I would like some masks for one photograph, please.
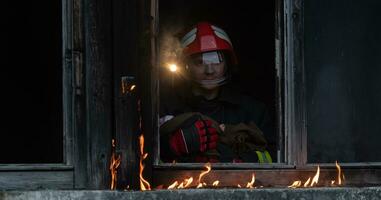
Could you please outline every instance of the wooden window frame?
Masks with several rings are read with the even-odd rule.
[[[158,114],[159,90],[157,56],[158,49],[156,45],[158,34],[158,0],[141,0],[121,1],[62,0],[63,30],[63,110],[64,162],[59,164],[0,164],[0,183],[0,189],[109,189],[110,180],[109,167],[112,150],[111,145],[111,138],[117,139],[115,151],[122,159],[121,166],[118,170],[118,180],[125,181],[116,188],[124,188],[128,185],[132,189],[139,189],[139,157],[140,151],[138,138],[142,133],[145,138],[144,150],[149,155],[145,160],[144,177],[154,186],[169,183],[176,179],[192,175],[197,177],[204,164],[159,164],[158,139]],[[278,116],[277,121],[279,129],[281,145],[284,150],[280,156],[279,162],[269,165],[252,163],[234,164],[222,163],[214,165],[212,172],[205,180],[219,178],[222,184],[235,185],[237,180],[243,180],[250,177],[252,172],[256,172],[257,178],[265,185],[288,185],[291,181],[315,174],[317,163],[307,163],[307,139],[306,121],[303,43],[303,0],[276,0],[276,57],[275,55],[278,106],[277,110]],[[346,174],[348,184],[381,184],[381,163],[346,163],[342,165]],[[120,93],[121,85],[125,77],[132,77],[136,81],[137,89],[135,94],[129,96]],[[336,172],[335,165],[331,164],[321,164],[321,176],[333,177]],[[131,63],[118,62],[124,55],[120,52],[121,46],[131,45],[130,54]],[[131,41],[119,32],[130,34]],[[137,127],[137,122],[141,119],[143,127]],[[133,112],[137,107],[141,107],[138,113]],[[128,23],[122,20],[128,15]],[[133,69],[134,73],[130,73],[126,68]]]
[[[113,81],[112,55],[112,37],[111,30],[112,26],[110,22],[113,18],[112,11],[112,3],[107,0],[96,2],[88,0],[62,0],[62,51],[63,123],[63,162],[54,164],[0,164],[0,171],[0,186],[0,190],[25,190],[48,189],[108,189],[110,183],[109,160],[111,156],[111,140],[114,134],[113,100],[114,88]]]
[[[63,72],[62,70],[63,80],[63,138],[63,163],[45,164],[0,164],[0,182],[5,183],[0,185],[0,189],[5,190],[25,189],[29,190],[34,189],[69,189],[73,188],[74,174],[72,145],[72,140],[73,134],[71,130],[73,115],[71,111],[72,105],[71,99],[73,98],[71,85],[72,73],[71,69],[74,63],[72,56],[76,57],[79,55],[74,52],[72,54],[64,51],[62,56]],[[72,29],[70,28],[73,24],[73,16],[68,13],[79,11],[72,8],[73,1],[68,0],[62,2],[62,16],[63,50],[72,49]]]
[[[236,180],[249,179],[254,170],[258,178],[264,185],[281,186],[289,185],[294,180],[298,180],[302,177],[313,176],[318,165],[321,167],[321,176],[323,180],[337,176],[336,168],[334,163],[307,163],[307,139],[305,93],[306,95],[304,64],[304,24],[303,17],[304,11],[303,7],[304,5],[303,0],[276,0],[276,16],[275,20],[276,32],[275,44],[276,48],[275,62],[276,66],[276,88],[278,104],[276,105],[278,117],[277,119],[280,144],[284,151],[280,155],[277,163],[269,164],[247,163],[216,163],[212,165],[213,172],[207,180],[211,181],[218,179],[228,185],[237,185]],[[147,148],[150,155],[154,155],[154,159],[150,160],[151,167],[147,173],[154,186],[164,184],[172,183],[176,180],[181,180],[190,176],[197,177],[205,164],[199,163],[159,163],[159,127],[157,123],[152,123],[151,132],[145,135],[146,138],[154,138],[149,144],[154,144],[153,148]],[[346,174],[347,179],[346,183],[352,185],[377,185],[381,183],[381,163],[340,163]],[[152,48],[151,54],[155,55],[158,49],[155,47],[158,19],[158,15],[157,5],[159,0],[152,0],[150,3],[157,6],[151,6],[150,14],[153,20],[150,21],[152,34],[150,41]],[[152,121],[157,122],[158,104],[153,103],[158,101],[158,80],[155,76],[157,65],[153,64],[152,69],[153,75],[151,91],[156,96],[152,96]],[[151,60],[154,64],[155,59]],[[278,179],[283,176],[282,180]]]

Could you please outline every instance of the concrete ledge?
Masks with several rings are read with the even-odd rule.
[[[372,200],[381,199],[381,187],[347,188],[318,188],[296,189],[276,189],[272,188],[260,189],[196,189],[174,190],[162,190],[142,192],[134,191],[113,191],[101,190],[97,191],[81,190],[50,190],[28,191],[4,191],[0,192],[0,200],[23,200],[27,199],[34,200],[102,200],[110,200],[114,199],[123,200],[148,199],[157,200],[165,199],[174,200],[182,199],[203,200],[228,199],[250,199],[254,200],[275,199],[286,200],[284,199],[303,200],[351,200],[370,199]]]

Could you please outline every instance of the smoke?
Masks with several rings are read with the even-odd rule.
[[[183,27],[178,25],[179,26],[168,26],[170,25],[161,27],[159,45],[159,60],[160,66],[167,67],[165,66],[169,63],[174,63],[178,64],[181,63],[181,57],[182,49],[181,47],[179,35],[183,29]]]

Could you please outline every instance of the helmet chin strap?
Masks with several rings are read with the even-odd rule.
[[[208,80],[193,80],[202,87],[214,86],[218,87],[216,86],[221,86],[225,84],[226,84],[227,80],[227,79],[224,75],[224,77],[218,79]]]

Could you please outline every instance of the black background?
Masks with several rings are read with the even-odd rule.
[[[239,90],[244,93],[254,97],[266,104],[273,118],[275,117],[275,17],[275,1],[273,0],[251,2],[249,1],[232,1],[210,0],[206,1],[198,0],[186,1],[188,0],[162,0],[159,5],[159,31],[161,35],[160,42],[167,41],[164,37],[173,36],[175,37],[200,21],[208,21],[218,26],[227,32],[233,44],[239,63],[233,74],[233,78],[232,82],[239,86]],[[164,72],[162,76],[168,76]],[[160,77],[165,81],[166,77]],[[165,82],[162,86],[166,86]]]
[[[63,161],[62,102],[62,32],[61,1],[56,0],[42,2],[20,1],[5,4],[2,20],[3,46],[1,73],[1,91],[0,156],[0,163],[58,163]],[[209,21],[221,27],[229,34],[235,49],[239,62],[238,71],[233,76],[233,81],[239,85],[242,92],[251,95],[264,102],[269,108],[273,117],[275,116],[275,104],[274,27],[274,1],[267,1],[255,2],[254,6],[248,1],[233,2],[212,0],[208,1],[162,0],[159,4],[159,11],[160,33],[176,30],[174,34],[182,28],[190,26],[201,20]]]
[[[0,150],[0,163],[57,163],[63,161],[62,100],[62,64],[61,1],[57,0],[41,1],[24,1],[9,2],[2,9],[3,14],[2,23],[2,48],[1,81],[0,85],[1,97]]]

